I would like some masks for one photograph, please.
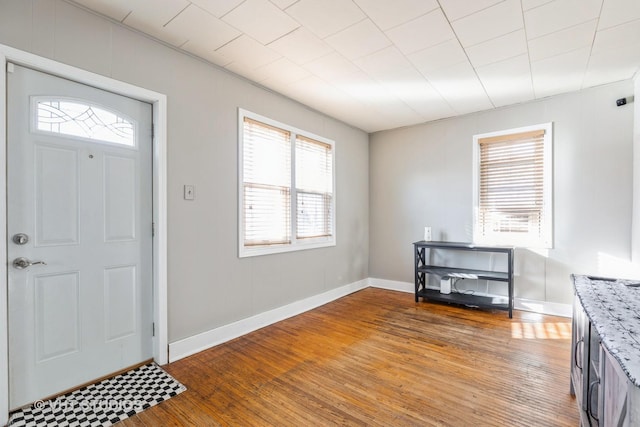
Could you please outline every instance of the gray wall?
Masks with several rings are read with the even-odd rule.
[[[634,101],[633,105],[634,111],[634,129],[633,156],[634,162],[633,185],[633,219],[632,230],[633,234],[632,243],[632,258],[639,270],[640,268],[640,103],[640,75],[635,77],[634,88]]]
[[[548,122],[554,122],[554,248],[545,253],[522,249],[516,250],[516,297],[560,303],[571,303],[570,273],[617,274],[621,272],[619,266],[629,264],[631,253],[633,105],[617,108],[614,100],[633,93],[633,82],[627,81],[505,108],[406,128],[376,133],[370,136],[370,277],[407,282],[413,282],[412,242],[422,239],[424,225],[433,227],[434,240],[472,241],[472,136],[476,134]],[[490,267],[498,261],[489,259],[476,258],[464,261]],[[477,290],[487,290],[480,283]],[[491,293],[505,293],[500,291],[489,289]]]
[[[320,114],[201,61],[185,55],[127,29],[60,0],[0,0],[0,43],[1,43],[168,95],[168,152],[169,338],[171,342],[368,277],[368,134]],[[241,259],[237,257],[237,107],[243,108],[336,141],[337,247]],[[195,184],[196,201],[182,201],[183,184]]]

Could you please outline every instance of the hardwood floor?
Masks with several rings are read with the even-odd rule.
[[[411,294],[368,288],[321,307],[166,366],[166,370],[188,387],[187,391],[122,423],[126,426],[185,425],[265,426],[356,425],[396,426],[577,426],[579,422],[575,399],[569,395],[570,319],[516,311],[510,320],[505,312],[489,312],[431,303],[415,303]]]

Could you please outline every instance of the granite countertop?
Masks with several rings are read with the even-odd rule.
[[[619,361],[622,368],[629,378],[636,386],[640,388],[640,286],[640,282],[636,280],[610,279],[578,275],[572,275],[575,290],[587,315],[600,336],[602,342],[612,355]]]

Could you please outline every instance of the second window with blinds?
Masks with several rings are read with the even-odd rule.
[[[474,242],[484,244],[507,245],[536,248],[552,248],[552,123],[538,125],[478,135],[474,135]]]
[[[334,149],[334,142],[259,115],[240,109],[239,114],[239,256],[244,257],[322,247],[335,245]]]

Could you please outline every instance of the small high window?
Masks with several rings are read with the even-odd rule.
[[[111,143],[132,147],[136,147],[135,134],[135,124],[129,119],[96,105],[88,104],[83,101],[64,98],[46,98],[36,97],[33,102],[35,109],[35,130],[42,132],[59,134],[87,140]]]

